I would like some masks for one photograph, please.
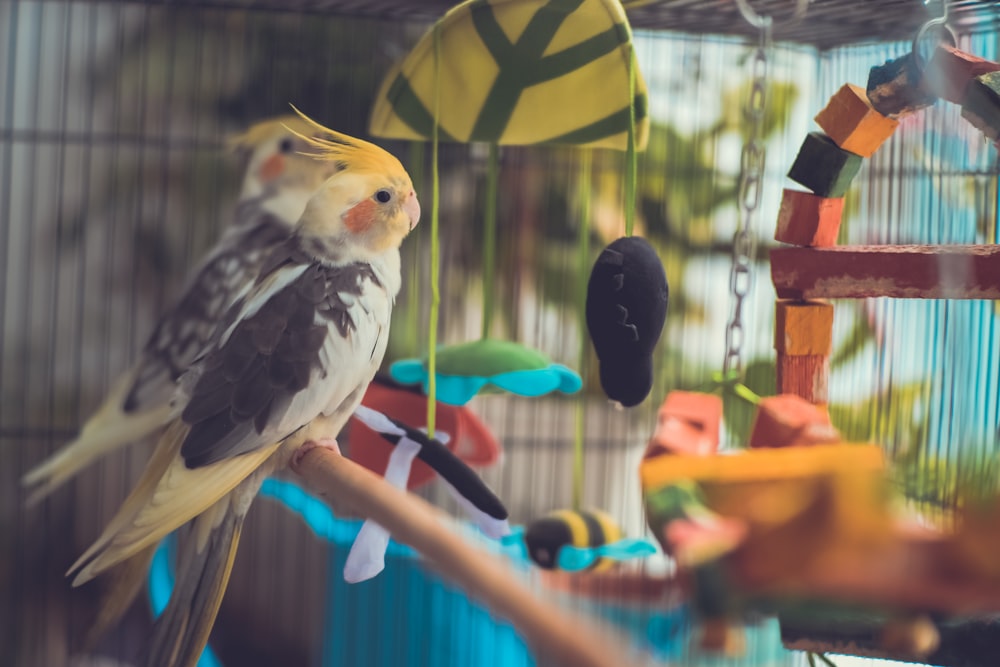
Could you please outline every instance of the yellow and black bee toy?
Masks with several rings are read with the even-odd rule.
[[[558,510],[533,521],[526,526],[515,527],[511,534],[501,539],[505,545],[518,547],[525,558],[529,558],[541,568],[571,571],[607,569],[615,561],[620,561],[651,555],[657,551],[651,541],[644,539],[622,538],[621,528],[607,513],[597,510]]]

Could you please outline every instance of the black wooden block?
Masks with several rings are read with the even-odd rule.
[[[788,174],[791,179],[809,189],[818,196],[829,198],[838,198],[843,197],[860,168],[862,161],[861,157],[839,147],[826,134],[814,132],[807,135]]]
[[[1000,139],[1000,72],[992,72],[977,77],[970,82],[962,103],[962,116],[981,131],[986,136],[993,141]]]

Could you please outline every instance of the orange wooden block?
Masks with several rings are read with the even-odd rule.
[[[722,399],[719,395],[674,390],[668,394],[658,413],[657,428],[650,441],[645,454],[646,458],[667,454],[676,454],[680,453],[706,455],[716,453],[718,446],[722,412]]]
[[[841,436],[832,425],[827,411],[812,404],[801,397],[793,394],[783,394],[764,398],[759,402],[750,437],[749,448],[802,446],[838,442]]]
[[[845,84],[830,99],[826,107],[818,113],[814,120],[834,142],[841,148],[862,157],[870,157],[895,130],[899,122],[885,116],[873,108],[864,89],[852,84]]]
[[[817,406],[825,406],[829,400],[829,355],[787,355],[779,352],[777,356],[776,378],[778,391],[784,394],[794,394]]]
[[[833,305],[824,301],[799,301],[779,298],[776,302],[775,340],[774,344],[776,351],[789,355],[829,355],[832,349]]]
[[[779,211],[775,237],[777,241],[801,246],[828,247],[835,245],[840,225],[844,202],[844,198],[825,198],[805,191],[785,189]]]
[[[1000,71],[1000,64],[964,52],[948,44],[939,43],[928,62],[921,80],[921,87],[935,95],[956,104],[962,104],[971,81],[979,76],[992,72]]]

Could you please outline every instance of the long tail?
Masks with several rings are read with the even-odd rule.
[[[156,620],[144,663],[145,667],[194,667],[207,642],[224,594],[232,568],[246,511],[237,509],[224,498],[216,507],[224,504],[221,518],[217,518],[217,512],[209,511],[194,521],[180,547],[176,583],[164,613]]]
[[[100,409],[87,421],[78,437],[24,475],[21,485],[31,489],[27,502],[29,506],[36,504],[72,478],[93,461],[130,443],[138,441],[156,431],[166,420],[169,414],[169,404],[129,414],[122,411],[123,398],[130,387],[133,373],[129,372],[118,381]]]

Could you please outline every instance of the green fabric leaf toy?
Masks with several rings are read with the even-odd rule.
[[[504,391],[522,396],[535,397],[558,391],[569,394],[579,391],[583,385],[580,376],[564,365],[552,363],[544,354],[514,342],[489,339],[442,347],[437,350],[436,373],[437,400],[447,404],[460,406],[465,404],[480,392],[493,393]],[[402,384],[420,384],[424,392],[428,393],[429,381],[426,360],[408,359],[395,362],[390,368],[390,374],[394,380]]]

